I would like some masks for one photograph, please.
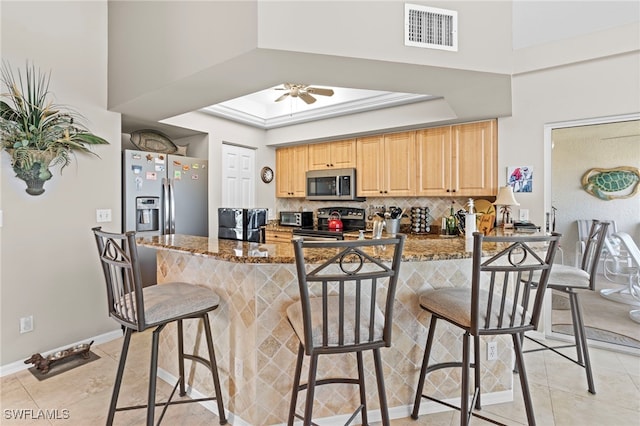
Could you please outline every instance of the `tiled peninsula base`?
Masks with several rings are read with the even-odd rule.
[[[299,298],[294,264],[245,263],[221,260],[200,255],[167,250],[158,250],[159,282],[182,281],[208,286],[220,294],[221,306],[210,315],[215,348],[220,372],[225,406],[239,424],[270,425],[286,423],[298,342],[286,320],[285,307]],[[393,346],[381,349],[388,401],[392,416],[407,417],[413,403],[430,317],[418,306],[417,295],[419,291],[430,287],[469,286],[472,259],[444,260],[402,262],[394,315]],[[503,400],[511,398],[512,380],[512,362],[510,340],[499,340],[499,360],[482,362],[482,394],[495,393]],[[349,414],[359,404],[357,388],[350,385],[333,385],[317,388],[314,418],[331,418]],[[426,393],[443,398],[459,399],[460,369],[446,369],[427,375]],[[436,362],[461,359],[461,343],[459,333],[440,322],[432,356]],[[178,377],[175,328],[167,328],[162,334],[159,367]],[[318,369],[318,379],[346,371],[355,376],[356,370],[355,357],[342,356],[322,360]],[[213,394],[210,375],[202,366],[187,367],[187,380],[191,387],[203,393]],[[375,411],[379,408],[372,355],[364,356],[369,409]],[[198,345],[201,354],[205,347],[201,325],[193,321],[185,321],[185,350]],[[298,401],[304,403],[304,393]],[[484,396],[485,405],[491,399]],[[425,400],[423,407],[431,406]],[[379,418],[372,412],[372,419]],[[486,353],[483,342],[482,354]]]

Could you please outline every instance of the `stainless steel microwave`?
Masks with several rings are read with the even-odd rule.
[[[352,168],[345,169],[315,170],[306,172],[306,200],[328,201],[333,200],[352,201],[361,201],[365,199],[356,196],[356,170]]]

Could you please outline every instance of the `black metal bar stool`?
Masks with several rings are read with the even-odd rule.
[[[610,222],[604,221],[592,220],[592,222],[581,260],[580,267],[576,267],[564,265],[555,265],[551,272],[547,285],[550,289],[567,294],[569,298],[574,335],[574,343],[566,345],[560,345],[550,346],[529,336],[524,336],[542,347],[524,351],[525,353],[546,350],[550,350],[568,360],[573,362],[585,369],[588,391],[592,394],[596,394],[583,318],[579,298],[579,291],[584,290],[594,291],[598,265]],[[559,348],[576,347],[576,359],[561,353]],[[534,278],[533,286],[537,286]]]
[[[154,424],[155,407],[160,406],[164,407],[158,420],[159,425],[169,405],[180,403],[189,403],[216,400],[221,425],[227,424],[222,397],[208,314],[219,306],[219,297],[215,292],[207,288],[187,283],[179,282],[166,283],[142,288],[142,283],[134,231],[121,234],[105,232],[97,227],[93,229],[106,282],[109,315],[123,327],[124,339],[107,419],[107,425],[112,425],[116,411],[147,408],[147,417],[146,424],[150,426]],[[152,347],[147,405],[117,407],[117,403],[131,337],[134,331],[140,332],[155,326],[152,336]],[[176,321],[178,336],[179,378],[166,402],[156,402],[156,390],[159,336],[166,324]],[[184,374],[184,359],[199,362],[211,370],[216,396],[176,401],[171,400],[178,387],[180,396],[186,396]],[[183,346],[183,323],[184,319],[200,319],[203,323],[209,360],[194,354],[185,354]]]
[[[473,412],[472,407],[480,408],[479,352],[478,345],[480,336],[511,335],[515,351],[516,365],[520,373],[520,381],[529,425],[535,425],[535,419],[524,366],[521,339],[522,334],[537,327],[544,299],[544,295],[560,236],[556,234],[549,236],[513,236],[485,237],[480,233],[474,233],[472,282],[470,288],[441,288],[424,291],[419,297],[420,306],[432,315],[412,413],[413,420],[418,418],[421,400],[425,398],[460,410],[460,425],[467,426],[472,415],[496,422]],[[423,390],[426,374],[443,368],[462,367],[460,407],[424,394]],[[438,320],[443,320],[463,330],[463,342],[462,361],[430,364],[430,356]],[[470,367],[476,371],[473,398],[469,402],[469,383]],[[483,243],[490,243],[485,248],[495,251],[495,255],[483,261],[482,256]],[[537,291],[532,295],[532,280],[537,271],[538,282]],[[475,347],[473,364],[470,355],[470,337],[474,338]]]
[[[384,383],[380,348],[391,346],[392,317],[394,300],[405,235],[396,233],[395,238],[347,241],[305,241],[301,239],[293,241],[296,260],[300,297],[300,302],[293,303],[287,309],[287,317],[299,341],[299,345],[288,422],[292,426],[296,417],[302,419],[305,426],[311,425],[315,388],[322,385],[340,383],[358,384],[359,388],[360,404],[348,421],[348,425],[360,414],[363,425],[368,425],[363,358],[363,351],[371,350],[373,354],[382,422],[386,426],[390,425]],[[355,353],[359,378],[340,377],[316,380],[318,359],[321,355]],[[298,393],[306,389],[306,402],[303,416],[296,413]],[[300,384],[303,361],[306,354],[310,359],[307,384]]]

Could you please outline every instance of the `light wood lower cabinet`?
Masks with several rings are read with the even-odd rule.
[[[404,132],[395,134],[379,135],[357,139],[357,195],[362,197],[371,196],[384,197],[415,196],[416,163],[415,154],[415,132]]]
[[[308,145],[299,145],[290,147],[280,148],[276,150],[276,169],[275,173],[276,185],[276,197],[287,198],[296,198],[305,196],[306,178],[308,155]]]
[[[265,243],[287,242],[291,242],[293,236],[292,231],[284,230],[273,230],[265,229]]]
[[[416,132],[417,178],[416,196],[494,196],[497,192],[497,143],[496,120],[479,122],[420,130]]]
[[[356,139],[347,139],[349,140],[335,141],[308,145],[308,170],[320,170],[346,168],[352,168],[356,167]]]

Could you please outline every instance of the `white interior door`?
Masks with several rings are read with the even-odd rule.
[[[223,162],[222,167],[222,207],[247,208],[255,207],[255,150],[253,149],[227,144],[223,144],[222,149]]]

